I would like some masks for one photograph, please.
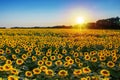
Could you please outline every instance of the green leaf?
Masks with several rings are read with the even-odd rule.
[[[120,78],[120,71],[110,70],[110,73],[113,78],[118,78],[116,79]]]

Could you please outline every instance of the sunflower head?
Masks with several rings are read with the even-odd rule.
[[[45,62],[46,66],[50,67],[51,65],[52,67],[52,61],[47,61]]]
[[[108,70],[104,69],[100,71],[100,73],[101,75],[106,77],[110,76],[110,72]]]
[[[54,71],[51,69],[49,69],[45,71],[45,74],[52,77],[53,75],[54,77]]]
[[[21,65],[25,62],[21,59],[17,59],[16,62],[17,65]]]
[[[31,71],[26,71],[25,74],[26,77],[32,77],[33,75]]]
[[[85,67],[82,69],[84,74],[92,73],[91,72],[91,71],[89,67]]]
[[[60,70],[58,73],[58,75],[62,77],[66,77],[68,75],[68,71],[64,70]]]
[[[20,79],[16,76],[10,75],[8,76],[8,80],[18,80]]]
[[[34,68],[33,71],[34,74],[40,74],[41,72],[42,71],[38,68]]]

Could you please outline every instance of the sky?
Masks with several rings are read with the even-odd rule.
[[[71,25],[75,24],[76,20],[76,18],[80,16],[84,17],[85,21],[88,22],[94,22],[100,19],[108,18],[113,17],[119,16],[120,18],[120,4],[119,6],[120,0],[0,0],[0,26],[3,27],[23,27],[44,26],[42,27],[47,26],[64,25]]]

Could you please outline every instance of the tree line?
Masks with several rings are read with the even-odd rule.
[[[120,18],[118,17],[111,17],[113,18],[103,19],[96,21],[96,23],[89,23],[87,24],[87,28],[92,29],[120,29]]]

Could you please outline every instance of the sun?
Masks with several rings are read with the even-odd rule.
[[[76,23],[79,24],[83,24],[85,21],[83,17],[79,17],[76,19]]]

